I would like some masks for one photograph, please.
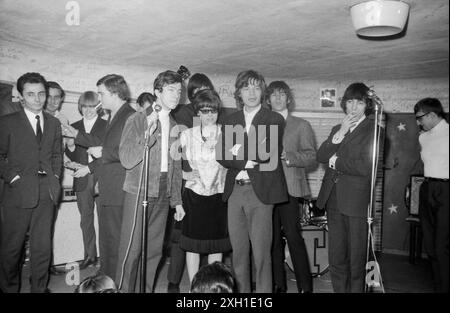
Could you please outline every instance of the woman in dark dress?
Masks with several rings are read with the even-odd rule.
[[[201,90],[196,94],[193,103],[195,111],[200,121],[200,125],[194,122],[194,127],[183,131],[180,138],[181,144],[192,171],[185,172],[183,176],[186,180],[185,188],[183,194],[183,206],[186,212],[183,222],[183,228],[179,246],[186,251],[186,261],[190,282],[199,269],[200,254],[208,254],[208,263],[222,260],[223,253],[231,250],[227,226],[227,205],[222,200],[222,196],[226,174],[226,169],[217,162],[215,156],[215,146],[220,134],[220,127],[217,123],[218,113],[221,106],[221,101],[216,91],[208,90]]]

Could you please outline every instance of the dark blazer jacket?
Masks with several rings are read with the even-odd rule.
[[[260,201],[266,204],[274,204],[288,201],[286,182],[280,160],[280,156],[283,149],[282,145],[285,122],[281,115],[263,107],[261,107],[260,111],[255,115],[252,122],[253,128],[251,128],[248,134],[245,130],[245,118],[242,110],[236,112],[226,117],[222,126],[222,135],[217,144],[216,149],[216,159],[223,166],[228,169],[224,189],[223,200],[227,201],[233,190],[236,176],[241,170],[245,170],[245,166],[248,160],[252,160],[260,163],[251,169],[246,169],[255,192]],[[233,155],[231,150],[237,144],[241,145],[237,155]],[[234,137],[230,131],[233,128],[239,132]],[[276,133],[271,132],[276,129]]]
[[[98,167],[94,169],[98,177],[99,187],[99,196],[101,205],[112,205],[121,206],[123,202],[124,192],[122,189],[125,177],[125,168],[121,165],[119,157],[119,147],[123,129],[128,117],[136,111],[126,102],[118,111],[110,122],[106,127],[104,138],[89,134],[79,132],[75,140],[75,144],[86,147],[99,146],[103,146],[102,153],[102,157],[97,161]]]
[[[50,197],[56,205],[59,201],[61,190],[59,177],[61,176],[62,168],[62,138],[60,122],[48,113],[43,112],[44,122],[42,141],[38,144],[34,131],[23,109],[19,111],[5,116],[0,117],[0,177],[4,179],[6,183],[3,194],[2,203],[7,206],[15,206],[23,208],[33,208],[38,204],[39,196],[39,182],[38,171],[40,168],[48,174],[44,179],[48,179]],[[20,175],[20,179],[16,180],[12,184],[8,184],[16,175]]]
[[[88,156],[86,147],[76,145],[74,151],[72,152],[66,147],[65,152],[68,158],[73,161],[84,165],[88,165]],[[107,122],[98,116],[91,130],[90,134],[91,134],[100,138],[104,138],[106,129]],[[74,192],[79,192],[85,190],[88,182],[88,176],[78,178],[74,178],[73,186]],[[81,132],[85,133],[85,130],[83,120],[80,120],[72,124],[72,126]],[[89,164],[89,169],[93,175],[96,167],[94,161]],[[96,178],[96,175],[93,176]]]
[[[350,216],[361,217],[367,217],[367,210],[370,199],[370,195],[372,158],[372,150],[374,123],[373,117],[369,116],[364,119],[351,133],[347,133],[343,140],[340,144],[333,144],[332,139],[335,133],[340,129],[341,125],[338,125],[333,128],[329,137],[320,147],[317,154],[317,160],[321,163],[326,163],[326,170],[316,204],[320,208],[325,208],[334,185],[336,185],[337,205],[337,209],[343,214]],[[336,152],[337,158],[335,165],[335,169],[331,169],[328,165],[329,159]]]

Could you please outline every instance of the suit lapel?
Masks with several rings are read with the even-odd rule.
[[[357,137],[359,133],[363,132],[362,131],[365,127],[368,122],[368,117],[366,117],[354,130],[344,137],[344,139],[342,143],[342,145],[344,145],[352,140],[352,139]]]
[[[289,115],[288,115],[286,119],[286,123],[284,133],[283,139],[283,143],[285,147],[290,146],[291,142],[293,142],[294,141],[290,139],[293,137],[298,140],[298,136],[297,131],[298,128],[297,121]]]
[[[99,130],[101,122],[101,117],[99,116],[98,115],[97,119],[94,124],[91,130],[91,133],[94,134]]]
[[[32,142],[38,145],[35,132],[25,112],[24,113],[24,109],[23,108],[20,112],[20,116],[25,127],[27,136],[31,139],[30,142]],[[45,120],[44,123],[45,125]]]
[[[108,123],[107,128],[107,132],[115,125],[120,118],[122,114],[122,113],[128,105],[128,103],[124,103],[119,109],[117,113],[114,116],[110,122]]]
[[[79,129],[83,132],[85,133],[86,131],[84,124],[84,120],[83,118],[80,122],[80,126]]]
[[[248,136],[254,136],[259,140],[260,138],[256,137],[258,136],[258,125],[265,125],[264,120],[266,116],[267,112],[266,111],[262,106],[258,112],[257,112],[252,121],[253,131],[251,127]],[[263,138],[262,138],[263,141],[265,139]]]

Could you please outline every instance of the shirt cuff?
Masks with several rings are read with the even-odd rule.
[[[253,161],[249,160],[249,162],[248,160],[245,166],[246,170],[248,168],[254,168],[254,164]]]
[[[337,158],[336,154],[334,154],[329,160],[329,167],[333,169],[335,169],[335,165]]]
[[[17,175],[9,182],[9,184],[13,184],[16,180],[20,179],[20,177],[21,176]]]

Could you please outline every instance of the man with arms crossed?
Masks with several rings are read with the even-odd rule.
[[[239,291],[244,293],[251,292],[250,275],[250,245],[254,258],[256,271],[256,292],[272,292],[272,268],[271,255],[272,233],[272,214],[274,204],[288,201],[286,182],[280,160],[280,156],[282,152],[282,141],[285,123],[281,115],[261,106],[262,99],[265,89],[264,77],[256,71],[248,70],[238,74],[235,85],[235,96],[238,107],[242,109],[226,117],[222,126],[222,135],[216,147],[217,160],[223,167],[228,168],[223,196],[223,200],[228,202],[228,223],[230,238],[233,250],[233,265],[238,285]]]

